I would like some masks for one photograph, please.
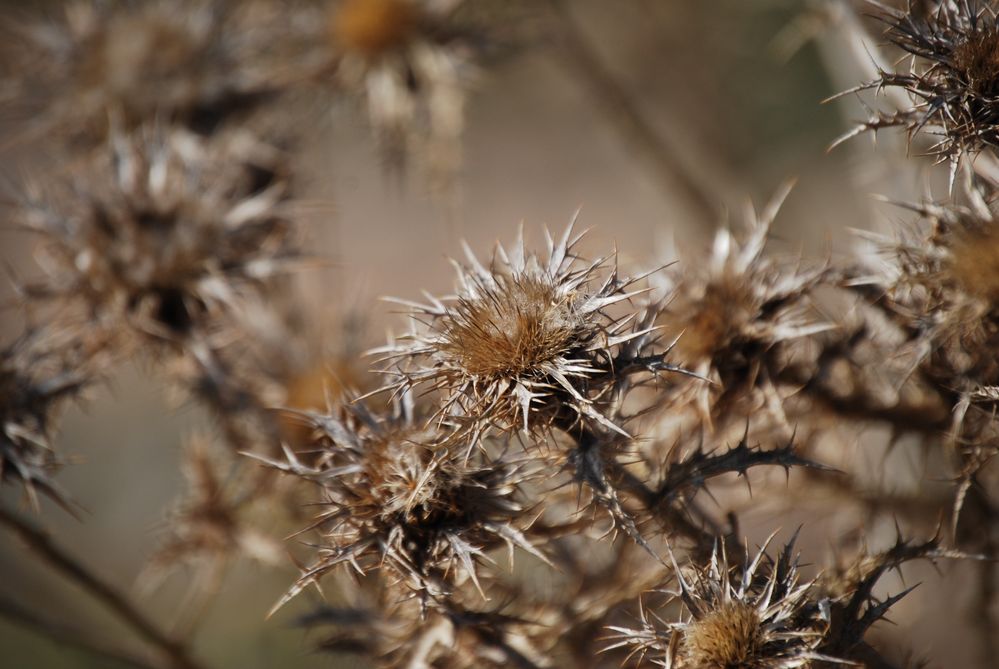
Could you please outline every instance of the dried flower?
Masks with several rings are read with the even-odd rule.
[[[933,141],[929,151],[943,160],[950,160],[954,171],[961,155],[999,146],[999,127],[997,123],[999,95],[999,24],[994,3],[987,0],[934,1],[928,11],[894,10],[876,2],[886,26],[886,37],[908,56],[904,61],[909,67],[897,67],[895,71],[881,71],[878,78],[845,93],[874,89],[895,88],[907,91],[913,106],[888,112],[878,112],[842,138],[837,143],[862,132],[891,127],[905,128],[910,140],[919,133],[929,134]]]
[[[680,589],[678,596],[685,611],[678,622],[665,622],[642,608],[642,628],[611,627],[617,639],[609,648],[630,647],[642,666],[647,656],[651,656],[653,665],[683,669],[768,669],[804,667],[817,660],[837,661],[818,652],[826,626],[815,599],[814,581],[799,583],[797,560],[793,556],[793,540],[774,560],[765,553],[773,535],[743,569],[730,567],[724,549],[716,548],[708,565],[694,568],[690,576],[686,576],[679,566],[674,567]]]
[[[322,511],[312,525],[324,538],[315,561],[278,605],[282,605],[312,582],[341,565],[348,565],[360,573],[378,570],[400,580],[408,591],[432,598],[448,595],[455,582],[471,579],[481,593],[475,564],[487,559],[486,552],[500,546],[517,547],[545,559],[522,532],[529,525],[522,487],[538,474],[528,463],[489,457],[480,452],[469,459],[451,449],[439,446],[440,438],[433,429],[415,426],[405,412],[392,417],[371,414],[359,403],[354,403],[329,416],[304,411],[300,416],[314,429],[317,463],[306,466],[287,448],[285,462],[262,458],[268,464],[317,483],[323,496]]]
[[[253,293],[266,280],[285,269],[297,255],[291,244],[291,226],[280,210],[288,188],[281,172],[280,154],[244,135],[233,135],[230,142],[205,144],[187,132],[162,130],[114,137],[109,153],[98,153],[93,164],[60,184],[47,183],[19,212],[21,224],[42,235],[39,260],[48,275],[43,282],[25,288],[27,297],[59,300],[64,308],[82,307],[82,317],[100,326],[131,325],[132,331],[160,340],[181,340],[195,330],[210,330],[214,318],[223,312],[239,313],[242,296]]]
[[[93,380],[94,361],[100,349],[99,342],[74,340],[69,333],[38,329],[27,332],[0,351],[0,482],[10,479],[20,481],[33,506],[38,507],[38,489],[67,509],[69,497],[50,476],[60,463],[52,443],[54,414],[66,399],[78,396],[82,389]]]
[[[464,128],[464,105],[473,71],[475,49],[466,29],[456,21],[445,3],[436,3],[419,0],[344,0],[331,6],[329,33],[333,50],[338,58],[336,80],[344,89],[356,91],[366,102],[370,122],[390,160],[398,164],[410,153],[420,156],[430,168],[432,177],[445,178],[456,169],[460,158],[458,142]]]
[[[64,132],[71,138],[100,142],[107,138],[109,117],[130,128],[157,118],[201,131],[213,131],[227,117],[244,112],[282,88],[289,75],[274,52],[286,27],[266,2],[203,2],[199,0],[156,0],[139,3],[87,2],[75,0],[66,6],[61,20],[17,26],[18,47],[9,51],[18,64],[8,85],[15,102],[26,106],[35,127],[30,131],[39,133]]]
[[[258,486],[251,492],[239,489],[247,486],[246,477],[232,476],[236,466],[208,437],[196,436],[186,443],[182,468],[187,487],[186,493],[169,513],[161,543],[149,561],[140,580],[146,588],[155,587],[169,570],[185,564],[198,569],[192,586],[208,589],[218,584],[212,582],[221,577],[227,562],[239,558],[247,558],[271,565],[280,564],[282,557],[279,543],[253,526],[248,517],[250,503],[264,497]]]
[[[376,351],[386,354],[398,379],[388,386],[397,391],[426,385],[441,393],[440,418],[460,423],[470,419],[473,424],[461,426],[480,434],[493,427],[544,432],[552,427],[566,429],[583,417],[619,433],[625,432],[595,408],[601,394],[635,371],[683,371],[664,363],[664,354],[642,357],[630,343],[640,343],[644,347],[654,343],[648,336],[655,328],[631,328],[636,317],[613,317],[607,309],[645,291],[628,289],[636,280],[619,276],[616,267],[609,269],[610,256],[588,262],[575,254],[575,247],[582,235],[574,235],[571,223],[557,243],[548,235],[546,256],[527,252],[522,233],[509,252],[498,245],[497,256],[487,270],[466,246],[468,266],[455,263],[459,284],[457,297],[446,302],[432,297],[429,305],[405,302],[412,310],[412,319],[424,326],[407,337]]]
[[[718,382],[717,386],[701,384],[696,387],[696,404],[703,418],[709,421],[726,410],[724,403],[732,398],[746,396],[745,391],[759,387],[766,396],[770,407],[780,407],[783,403],[777,392],[773,375],[781,364],[782,345],[829,329],[830,325],[816,321],[810,301],[812,290],[829,277],[824,267],[806,271],[763,255],[773,221],[790,189],[789,183],[776,195],[762,212],[751,211],[747,237],[740,245],[727,228],[716,232],[712,255],[703,272],[684,267],[681,274],[663,274],[659,281],[662,289],[671,296],[658,321],[679,337],[675,348],[677,356],[696,373]]]

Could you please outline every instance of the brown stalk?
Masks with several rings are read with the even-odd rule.
[[[626,143],[630,152],[639,157],[654,173],[658,182],[671,195],[679,194],[699,220],[717,220],[721,210],[715,190],[693,177],[689,168],[679,161],[680,152],[656,131],[642,113],[632,95],[603,63],[580,30],[569,7],[561,0],[549,0],[549,8],[554,19],[552,23],[564,65],[587,90],[591,99],[603,113],[606,121]]]
[[[80,629],[61,623],[48,620],[35,612],[31,611],[0,595],[0,616],[20,627],[33,631],[50,639],[59,644],[71,647],[95,656],[112,660],[120,664],[138,669],[162,669],[163,664],[141,656],[105,640],[95,638],[92,632]]]
[[[7,509],[0,506],[0,522],[21,538],[32,552],[103,605],[141,638],[152,646],[163,656],[164,666],[173,669],[204,669],[202,665],[193,659],[184,644],[173,639],[160,630],[156,625],[119,591],[94,574],[74,557],[53,542],[47,533],[33,526]]]

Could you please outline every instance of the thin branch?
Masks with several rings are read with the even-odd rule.
[[[139,636],[158,650],[171,669],[202,669],[201,665],[191,658],[186,647],[181,643],[169,637],[141,612],[124,596],[89,570],[76,559],[54,543],[47,533],[33,526],[0,505],[0,522],[21,538],[30,550],[54,569],[76,584],[113,613]]]
[[[138,669],[162,669],[163,664],[155,662],[106,641],[94,638],[93,633],[46,619],[35,612],[27,609],[0,595],[0,616],[18,626],[35,632],[59,644],[71,647],[99,657],[115,661],[120,664]]]
[[[680,194],[694,213],[703,219],[713,221],[718,218],[722,208],[715,190],[695,178],[679,158],[681,154],[656,131],[639,110],[639,106],[626,89],[605,65],[580,31],[567,6],[559,0],[549,0],[556,37],[565,65],[589,91],[591,100],[597,104],[609,122],[626,142],[629,150],[654,170],[658,180],[672,194]]]

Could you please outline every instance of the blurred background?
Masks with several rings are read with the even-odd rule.
[[[900,199],[915,197],[926,187],[926,166],[911,160],[887,137],[875,150],[864,137],[827,153],[828,146],[864,114],[854,97],[823,105],[825,98],[866,78],[869,65],[837,21],[839,3],[803,0],[572,0],[561,7],[572,27],[555,29],[524,12],[533,29],[523,44],[498,54],[480,68],[469,96],[460,167],[445,193],[430,187],[416,169],[401,175],[388,169],[368,130],[364,110],[350,103],[328,105],[312,138],[295,149],[294,159],[305,182],[297,203],[312,253],[328,261],[296,278],[319,323],[349,312],[363,318],[370,346],[404,325],[381,295],[418,299],[420,288],[440,294],[453,286],[447,256],[459,254],[461,238],[485,255],[495,240],[510,240],[522,220],[530,238],[540,241],[542,225],[560,229],[579,208],[581,226],[592,228],[588,249],[617,245],[623,263],[645,267],[703,256],[715,229],[752,200],[762,206],[783,181],[796,177],[797,183],[776,224],[775,237],[783,249],[816,257],[839,254],[853,244],[848,228],[874,228],[901,214],[869,197],[873,192]],[[99,392],[65,414],[56,447],[74,460],[58,478],[86,510],[78,521],[44,501],[40,521],[97,573],[130,590],[154,548],[164,513],[181,489],[180,447],[186,437],[209,422],[197,407],[178,404],[136,364],[112,378],[111,392]],[[242,668],[364,666],[316,654],[293,620],[315,600],[311,594],[265,621],[265,614],[297,574],[290,560],[285,570],[242,564],[230,572],[195,641],[196,652],[211,666]],[[68,585],[39,566],[10,535],[0,535],[0,594],[14,600],[27,596],[48,612],[91,623],[111,636],[118,624]],[[58,645],[1,618],[0,666],[54,669],[112,665]],[[928,568],[927,585],[900,605],[893,617],[919,647],[950,666],[963,666],[951,631],[934,625],[925,603],[941,580]],[[48,159],[43,140],[21,140],[13,123],[3,130],[1,169],[7,189]],[[182,572],[139,600],[155,619],[169,621],[176,613],[186,582]],[[0,229],[2,261],[22,276],[32,273],[32,240],[6,227]],[[3,2],[0,7],[6,21],[61,11],[59,3]],[[16,312],[0,312],[4,338],[17,332]],[[17,505],[20,491],[6,487],[0,492],[6,504]],[[805,538],[822,551],[821,525]],[[765,518],[771,528],[793,520]]]

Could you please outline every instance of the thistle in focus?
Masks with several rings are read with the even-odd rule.
[[[905,129],[910,141],[917,135],[926,134],[931,142],[927,152],[952,163],[952,178],[961,157],[999,146],[999,20],[993,0],[933,1],[925,12],[914,12],[910,7],[899,11],[871,1],[880,11],[880,18],[886,25],[885,36],[906,55],[893,71],[881,71],[878,78],[844,93],[895,88],[906,91],[912,103],[910,107],[886,112],[879,112],[840,139],[837,143],[863,132],[895,127]]]
[[[398,392],[414,389],[436,390],[440,396],[439,420],[456,424],[459,430],[483,435],[492,428],[543,433],[553,428],[567,430],[583,420],[626,435],[625,431],[601,413],[601,403],[611,400],[615,388],[636,371],[684,371],[665,363],[665,353],[650,354],[656,331],[634,313],[615,315],[609,310],[645,292],[634,287],[637,280],[620,276],[611,256],[589,261],[575,254],[580,237],[570,224],[557,242],[546,233],[547,249],[543,256],[527,250],[522,234],[509,251],[498,245],[494,259],[487,269],[466,246],[467,265],[455,263],[458,279],[458,294],[452,299],[431,298],[429,304],[405,302],[416,325],[413,333],[377,351],[391,364],[386,371],[396,378],[386,387]]]
[[[708,565],[694,567],[686,576],[679,566],[674,568],[680,591],[674,596],[681,602],[683,613],[677,622],[662,620],[653,612],[641,610],[641,628],[611,627],[615,641],[608,649],[627,648],[638,666],[660,666],[681,669],[788,669],[810,666],[816,660],[837,661],[818,652],[827,624],[822,618],[815,596],[815,581],[801,582],[792,542],[773,559],[765,552],[772,536],[742,568],[729,564],[724,550],[716,547]]]

